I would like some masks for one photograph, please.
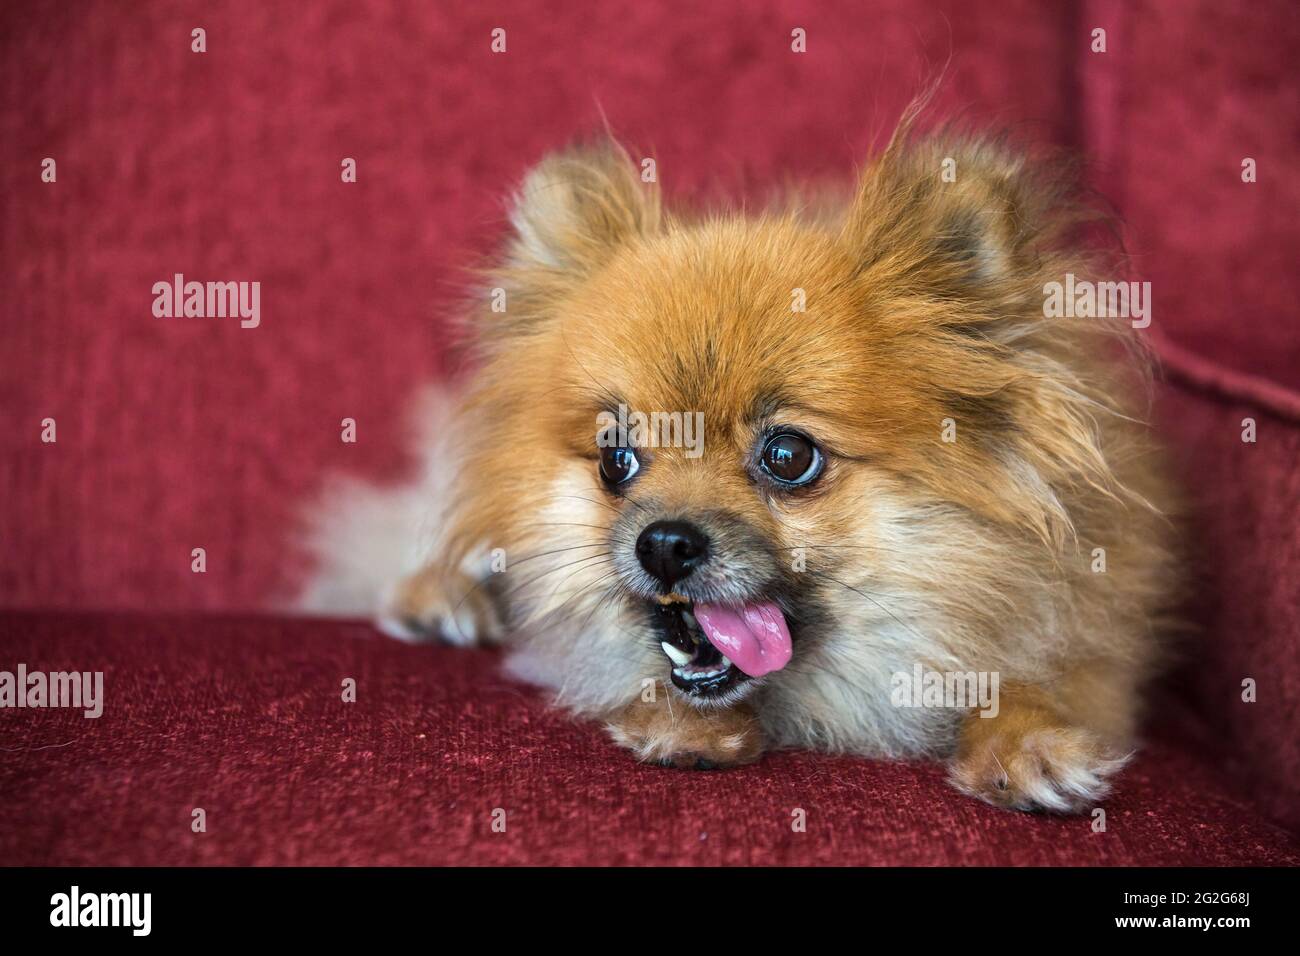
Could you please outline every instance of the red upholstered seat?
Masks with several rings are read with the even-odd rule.
[[[1186,748],[1157,743],[1124,774],[1106,809],[1106,831],[1094,833],[1091,819],[1019,815],[988,808],[948,788],[940,768],[797,753],[772,754],[756,766],[729,772],[693,772],[638,765],[591,726],[546,708],[538,695],[498,678],[495,653],[405,646],[377,636],[366,625],[250,617],[8,613],[0,623],[3,657],[46,670],[104,670],[106,702],[103,717],[92,721],[67,710],[1,711],[0,859],[7,863],[110,864],[782,864],[1300,864],[1300,841],[1261,818],[1258,808],[1231,790],[1223,772]],[[356,703],[342,702],[342,681],[357,680]],[[206,833],[190,831],[195,807],[206,811]],[[792,828],[796,808],[806,811],[806,833]],[[496,809],[505,810],[505,833],[491,828]]]

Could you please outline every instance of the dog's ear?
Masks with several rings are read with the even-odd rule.
[[[843,228],[843,239],[852,247],[860,276],[885,278],[908,291],[940,298],[985,299],[1021,291],[1037,275],[1042,253],[1059,240],[1061,227],[1075,221],[1065,179],[1046,180],[1034,175],[1024,157],[998,141],[943,134],[916,141],[907,118],[885,152],[865,169]]]
[[[598,267],[625,242],[658,231],[662,217],[656,184],[642,182],[628,154],[612,140],[550,155],[527,174],[509,217],[515,232],[507,253],[508,267],[514,271],[550,274],[586,274]]]
[[[917,370],[917,390],[936,403],[926,413],[936,421],[949,419],[964,438],[942,446],[946,454],[919,458],[915,469],[954,500],[979,501],[983,510],[1059,545],[1075,532],[1069,502],[1080,499],[1079,489],[1137,500],[1119,484],[1104,452],[1102,433],[1124,428],[1118,397],[1144,385],[1145,363],[1128,324],[1114,319],[1056,320],[1044,316],[1045,285],[1070,273],[1090,275],[1095,265],[1088,251],[1070,240],[1073,228],[1098,217],[1075,199],[1074,177],[1057,164],[1034,162],[999,141],[942,133],[922,138],[913,137],[907,117],[885,152],[865,169],[840,232],[867,310]],[[1108,346],[1129,345],[1133,362],[1102,362]]]

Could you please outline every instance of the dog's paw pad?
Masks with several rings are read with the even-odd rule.
[[[660,758],[654,761],[658,766],[677,769],[704,771],[711,771],[724,769],[729,765],[707,757],[693,753],[680,753]]]
[[[1110,755],[1090,733],[1074,728],[1038,729],[1023,735],[995,737],[980,747],[959,755],[951,766],[950,780],[958,789],[993,805],[1012,809],[1061,813],[1078,813],[1095,806],[1110,793],[1110,778],[1126,764],[1130,756]]]

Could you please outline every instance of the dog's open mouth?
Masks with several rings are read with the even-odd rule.
[[[671,679],[679,689],[693,695],[709,696],[721,693],[746,676],[724,655],[708,641],[693,612],[693,603],[657,604],[655,609],[660,631],[662,649],[672,663]]]
[[[738,682],[780,669],[789,661],[792,651],[791,637],[784,616],[773,602],[763,602],[735,607],[696,603],[670,595],[653,606],[663,651],[672,663],[671,680],[680,690],[695,696],[714,696],[722,693]]]

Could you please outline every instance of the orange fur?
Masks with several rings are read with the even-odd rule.
[[[639,699],[611,717],[609,729],[616,741],[633,750],[639,759],[686,769],[713,769],[743,765],[758,760],[763,748],[763,736],[761,726],[749,707],[743,703],[724,710],[702,711],[680,703],[674,707],[670,690],[659,684],[652,700]]]

